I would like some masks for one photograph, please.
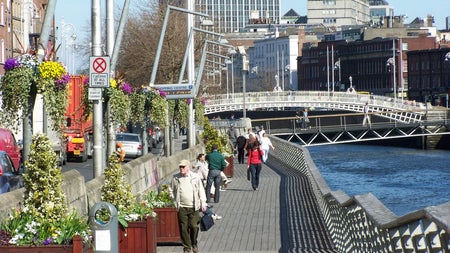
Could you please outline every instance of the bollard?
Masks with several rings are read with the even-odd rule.
[[[116,208],[112,204],[105,202],[97,202],[89,211],[89,223],[94,233],[94,252],[99,253],[105,252],[112,253],[118,253],[118,213]],[[110,219],[105,222],[105,217]]]

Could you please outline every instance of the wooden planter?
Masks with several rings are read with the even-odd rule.
[[[229,176],[229,178],[234,176],[234,157],[232,156],[228,157],[226,157],[225,160],[229,163],[228,165],[223,171],[228,178]]]
[[[156,253],[156,224],[154,218],[149,218],[143,221],[128,222],[128,228],[123,228],[120,224],[119,235],[119,253],[134,253],[138,252],[143,253]]]
[[[177,210],[173,207],[167,208],[156,208],[153,210],[157,213],[156,220],[156,239],[157,243],[177,242],[181,242],[180,232],[179,231],[178,214]]]
[[[74,236],[72,245],[53,245],[31,246],[0,246],[0,252],[3,253],[92,253],[94,252],[92,248],[83,247],[83,242],[81,236]]]

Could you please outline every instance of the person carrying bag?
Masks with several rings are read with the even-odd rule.
[[[263,152],[260,148],[260,144],[259,141],[256,141],[250,145],[249,153],[247,161],[248,161],[248,170],[250,173],[252,189],[256,191],[257,190],[259,186],[259,182],[260,174],[262,166],[262,160]]]

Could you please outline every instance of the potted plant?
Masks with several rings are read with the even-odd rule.
[[[50,252],[54,253],[65,252],[92,252],[91,246],[92,236],[86,219],[80,217],[74,212],[68,212],[64,193],[61,186],[62,182],[62,178],[61,167],[57,167],[57,159],[56,154],[52,151],[52,146],[48,137],[43,135],[37,135],[32,137],[31,150],[29,160],[25,162],[27,172],[24,176],[24,184],[25,192],[24,196],[23,207],[13,210],[8,219],[4,221],[0,224],[0,252],[4,253],[17,252]]]
[[[145,200],[141,201],[136,201],[131,191],[131,186],[125,180],[125,172],[117,155],[111,155],[108,160],[108,165],[104,172],[105,176],[105,182],[101,189],[102,195],[102,201],[108,202],[115,206],[118,212],[119,228],[119,250],[121,253],[148,252],[156,252],[156,241],[155,224],[154,219],[156,215],[151,204]],[[104,217],[106,221],[109,217]]]
[[[212,146],[216,143],[218,147],[218,151],[223,154],[228,164],[226,168],[223,171],[227,177],[233,177],[234,173],[234,158],[232,154],[232,145],[229,140],[227,134],[220,134],[216,129],[212,127],[207,118],[205,118],[204,130],[201,136],[204,142],[205,146],[206,153],[212,152]]]
[[[177,242],[181,242],[178,221],[178,212],[174,206],[174,202],[169,191],[169,184],[162,184],[158,192],[153,191],[147,194],[145,198],[148,203],[152,203],[152,205],[156,214],[156,240],[158,243]]]

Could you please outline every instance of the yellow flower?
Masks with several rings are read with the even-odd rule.
[[[44,61],[46,62],[42,62],[39,66],[39,71],[42,78],[47,79],[51,79],[55,80],[59,78],[64,74],[66,73],[66,71],[64,67],[61,63],[52,61]]]
[[[117,84],[117,82],[114,78],[110,78],[110,85],[112,88],[116,88]]]

